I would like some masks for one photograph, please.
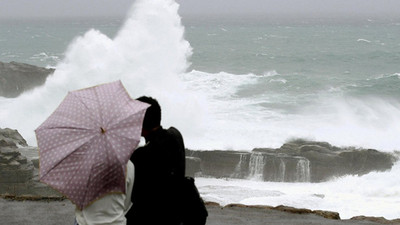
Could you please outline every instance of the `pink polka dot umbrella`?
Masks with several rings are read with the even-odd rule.
[[[149,105],[136,100],[131,99],[120,81],[109,83],[70,92],[68,94],[58,107],[35,131],[39,149],[40,175],[40,180],[62,193],[81,209],[100,197],[108,193],[125,193],[125,187],[126,167],[128,160],[140,141],[143,118],[146,110]]]

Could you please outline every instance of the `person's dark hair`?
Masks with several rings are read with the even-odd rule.
[[[151,97],[143,96],[140,97],[135,100],[150,104],[151,105],[146,111],[143,123],[143,128],[149,130],[150,130],[156,127],[160,126],[161,120],[161,108],[157,100]]]

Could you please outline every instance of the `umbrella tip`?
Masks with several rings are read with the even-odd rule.
[[[102,135],[103,134],[107,131],[102,127],[100,127]]]

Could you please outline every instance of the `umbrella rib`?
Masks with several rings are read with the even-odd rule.
[[[114,116],[117,118],[119,118],[121,114],[122,109],[121,111],[120,109],[124,107],[125,107],[125,106],[129,100],[131,98],[127,98],[129,99],[123,103],[118,104],[114,104],[114,110],[116,115]],[[121,94],[119,93],[123,93],[123,91],[119,91],[112,93],[112,97],[120,100],[122,99],[117,97]],[[113,121],[111,118],[108,122],[107,120],[107,126],[112,126]]]
[[[90,144],[90,142],[92,142],[95,138],[97,136],[92,137],[90,140],[89,140],[77,148],[77,149],[81,147],[85,144]],[[72,176],[66,181],[66,185],[64,186],[69,186],[69,185],[74,177]],[[84,164],[80,164],[78,168],[78,170],[81,170],[82,166],[84,166]],[[89,154],[92,152],[87,153]],[[87,192],[87,191],[88,190],[84,191]],[[72,154],[71,152],[70,154]]]
[[[110,126],[109,128],[110,130],[116,128],[116,127],[121,125],[122,124],[126,124],[126,127],[130,127],[132,125],[124,123],[131,118],[131,117],[135,115],[128,115],[126,118],[122,119],[115,123],[111,125]]]
[[[106,151],[107,157],[107,158],[112,157],[113,157],[117,158],[118,162],[122,164],[120,165],[125,165],[127,162],[126,163],[124,162],[121,163],[118,157],[116,156],[118,155],[116,151],[115,151],[113,146],[107,140],[108,146],[110,148],[106,148],[111,150],[115,153],[113,154],[109,154],[109,151]],[[85,195],[83,196],[87,196],[87,193],[92,182],[92,177],[89,177],[88,181],[86,185]],[[93,172],[91,172],[95,170],[98,169],[93,166],[95,165],[91,165],[90,172],[89,174],[93,174]],[[103,176],[107,177],[112,171],[111,170],[107,170],[105,175],[104,173]],[[106,139],[109,139],[107,138],[109,137],[105,136]]]
[[[93,130],[89,128],[76,127],[60,126],[54,126],[50,127],[41,127],[36,130],[50,130],[54,129],[69,130]]]
[[[105,103],[101,103],[100,99],[99,98],[97,89],[93,89],[96,99],[96,100],[99,105],[98,104],[98,109],[100,120],[100,124],[103,125],[104,125],[104,120],[102,110],[99,110],[103,107],[101,106]]]
[[[103,193],[99,192],[101,194],[96,198],[91,201],[94,201],[98,199],[107,194],[112,193],[119,193],[119,191],[117,190],[110,190],[113,192],[104,192],[103,190]],[[92,181],[91,177],[89,177],[87,185],[86,186],[85,193],[84,195],[86,199],[87,193],[89,190],[90,185],[92,182],[90,181]],[[111,170],[107,170],[106,173],[107,174],[103,174],[105,178],[106,176],[113,172]],[[124,185],[124,190],[120,192],[123,194],[127,193],[126,192],[125,186]],[[92,171],[96,168],[92,167],[91,170],[90,174],[92,174]],[[126,178],[124,175],[125,180]],[[122,173],[125,175],[124,173],[124,172]]]
[[[124,139],[120,141],[122,142],[126,141],[133,142],[131,150],[132,151],[131,153],[135,150],[138,145],[140,141],[141,140],[136,140],[132,137],[128,137],[119,135],[117,134],[113,134],[116,136],[122,139]],[[116,155],[118,155],[118,151],[117,153],[115,149],[112,145],[111,148]],[[127,163],[128,161],[127,162],[123,162],[123,163]],[[117,158],[119,159],[118,156]]]
[[[80,97],[76,96],[75,92],[70,92],[74,95],[71,96],[74,96],[84,107],[88,113],[89,116],[88,116],[94,123],[98,123],[97,122],[95,118],[95,117],[89,108],[81,98],[82,98],[84,97]]]
[[[107,151],[107,155],[110,155],[112,158],[114,155],[115,159],[116,157],[117,159],[120,163],[120,158],[118,157],[118,153],[115,149],[113,145],[112,145],[110,141],[108,141],[108,142],[110,149],[114,154],[109,154],[109,151]],[[110,138],[108,136],[107,135],[106,139]],[[128,162],[122,162],[122,164],[126,163]],[[120,136],[115,134],[114,134],[116,136]]]
[[[49,169],[48,169],[47,173],[41,176],[41,179],[43,179],[51,170],[59,165],[63,160],[60,160],[59,162],[55,164]],[[94,138],[96,138],[96,136],[94,136],[87,141],[83,143],[79,146],[74,149],[78,149],[84,145],[90,143],[92,141],[93,141]],[[72,152],[65,156],[64,158],[66,158],[70,155],[74,153],[76,151],[72,151]],[[49,150],[54,149],[60,147],[58,146],[50,149],[47,150]]]
[[[127,106],[135,110],[137,110],[136,114],[140,112],[140,111],[144,111],[148,108],[144,108],[140,110],[138,110],[131,106],[129,103],[131,100],[132,99],[128,99],[128,100],[124,102],[124,104],[119,106],[118,109],[122,109],[120,108],[125,107]],[[111,126],[109,127],[112,128],[116,126],[122,122],[126,121],[128,119],[132,116],[135,114],[129,114],[130,115],[128,115],[124,118],[117,121],[116,123],[112,124],[107,124]]]

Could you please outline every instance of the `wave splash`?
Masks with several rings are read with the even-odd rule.
[[[44,85],[22,95],[16,99],[0,99],[2,105],[0,112],[2,126],[18,129],[31,145],[35,145],[36,141],[33,132],[54,110],[66,95],[68,91],[74,90],[117,80],[121,80],[128,91],[134,98],[144,95],[152,96],[158,99],[163,108],[163,124],[167,126],[171,124],[181,129],[189,136],[194,135],[201,130],[203,117],[206,109],[202,102],[201,98],[186,90],[185,85],[180,78],[189,66],[188,59],[192,53],[191,45],[184,39],[184,28],[181,24],[181,19],[178,14],[179,5],[174,0],[157,0],[151,1],[139,0],[134,3],[124,24],[114,38],[109,37],[97,30],[92,29],[73,40],[66,51],[65,57],[56,67],[55,73],[49,77]],[[197,128],[192,131],[189,127]]]
[[[213,74],[194,70],[185,75],[185,81],[191,89],[196,91],[208,99],[209,108],[212,112],[212,123],[208,124],[208,131],[205,135],[206,143],[200,142],[195,145],[200,149],[212,149],[249,150],[259,147],[265,147],[278,148],[290,139],[300,138],[317,141],[325,141],[340,147],[352,146],[389,151],[399,150],[400,141],[395,135],[400,132],[400,101],[392,96],[398,94],[397,89],[390,87],[386,89],[389,94],[383,94],[381,87],[382,79],[367,80],[363,79],[356,82],[360,84],[357,90],[348,87],[347,83],[324,83],[320,86],[313,83],[323,83],[318,80],[311,82],[301,80],[298,75],[282,75],[275,71],[273,75],[239,74],[231,74],[223,72]],[[375,85],[375,92],[368,91],[371,85]],[[396,74],[387,77],[398,79]],[[286,80],[286,82],[274,82],[277,80]],[[360,85],[369,81],[368,85]]]

